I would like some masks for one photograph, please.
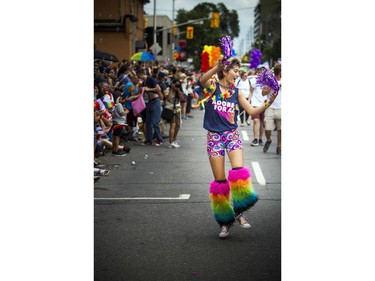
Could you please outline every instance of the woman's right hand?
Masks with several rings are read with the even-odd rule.
[[[225,63],[224,58],[220,58],[216,64],[217,67],[221,70],[223,70],[225,68],[226,64],[226,61]]]

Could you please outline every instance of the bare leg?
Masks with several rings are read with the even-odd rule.
[[[103,148],[103,146],[107,147],[105,148],[111,150],[113,145],[112,146],[112,142],[111,142],[107,139],[102,139],[100,143],[100,144]]]
[[[112,151],[117,152],[119,148],[120,138],[119,136],[113,136],[113,146]]]
[[[225,157],[210,157],[209,159],[211,167],[214,177],[216,181],[221,181],[226,180],[225,169]]]
[[[170,122],[169,137],[169,143],[172,143],[175,139],[174,140],[175,134],[176,125],[174,121],[173,123],[173,119],[171,123]],[[173,118],[175,118],[174,116]]]
[[[234,168],[243,167],[244,165],[243,154],[243,150],[234,150],[228,153],[229,159],[231,163],[232,168]]]
[[[172,118],[175,118],[175,127],[176,125],[174,132],[174,141],[176,141],[177,137],[180,127],[180,118],[179,114],[176,115]]]
[[[253,131],[254,137],[255,139],[259,139],[259,130],[260,120],[258,119],[254,119],[253,122]]]

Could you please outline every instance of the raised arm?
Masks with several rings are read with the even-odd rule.
[[[139,96],[140,95],[140,91],[138,91],[138,94],[135,94],[135,86],[133,85],[131,85],[128,89],[130,93],[130,96],[125,98],[124,101],[132,101],[136,100]]]
[[[210,88],[212,79],[211,81],[212,76],[221,70],[224,69],[226,63],[221,60],[219,60],[215,65],[215,66],[202,75],[199,80],[201,85],[206,88]],[[215,90],[216,86],[215,84],[214,87],[213,91]]]

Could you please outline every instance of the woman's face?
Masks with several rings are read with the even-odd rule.
[[[229,83],[227,84],[234,84],[236,79],[239,77],[239,67],[237,66],[235,66],[229,70],[225,76],[225,80]]]
[[[109,72],[109,76],[112,78],[116,77],[115,76],[115,71],[114,70],[110,70]]]

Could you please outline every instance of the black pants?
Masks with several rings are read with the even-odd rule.
[[[187,115],[190,114],[192,105],[192,100],[193,98],[189,95],[187,96],[187,100],[186,113]]]
[[[245,113],[241,114],[244,110],[239,104],[239,111],[241,123],[242,125],[244,122],[244,114],[245,116],[245,121],[247,121],[249,117],[249,115],[245,110]]]

